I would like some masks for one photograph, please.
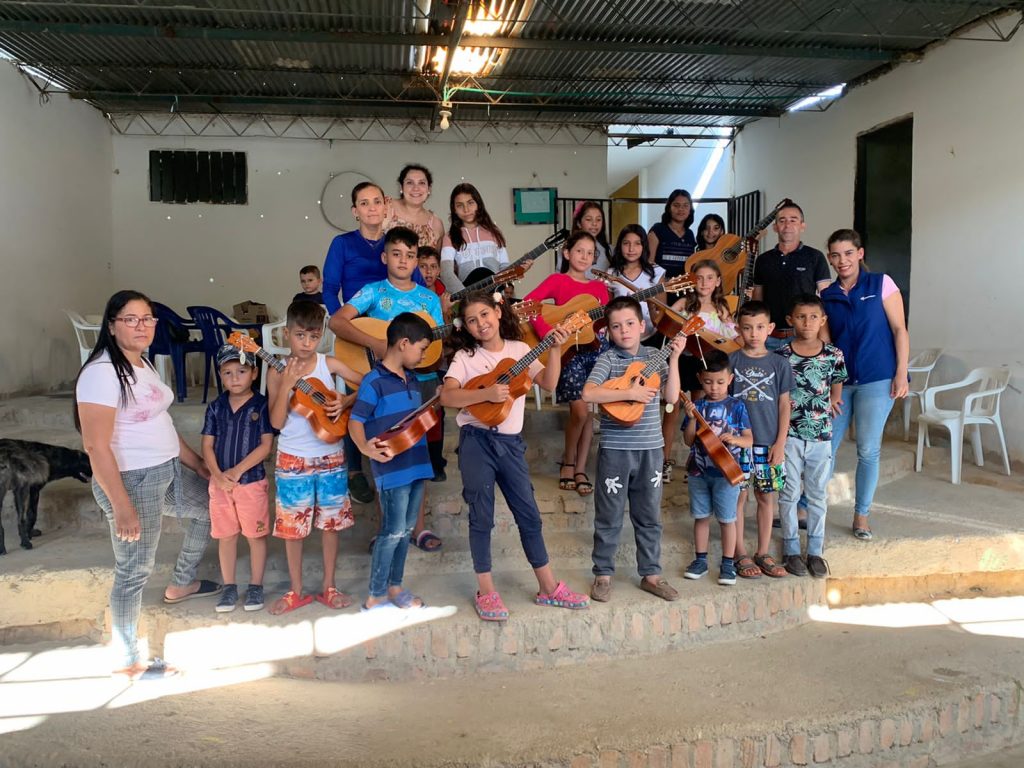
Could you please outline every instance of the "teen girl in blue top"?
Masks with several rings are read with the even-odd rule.
[[[909,336],[905,322],[903,298],[898,288],[887,274],[870,272],[863,268],[864,251],[860,236],[854,229],[841,229],[833,233],[828,240],[828,259],[839,277],[821,293],[828,321],[822,335],[824,341],[830,341],[843,351],[849,377],[843,386],[843,394],[834,421],[833,437],[833,469],[836,454],[851,420],[855,420],[858,461],[857,466],[853,534],[864,541],[872,538],[868,517],[878,481],[880,449],[884,426],[895,399],[906,396],[908,389]]]
[[[693,203],[689,192],[682,189],[675,189],[668,198],[660,222],[653,225],[648,235],[649,247],[654,263],[665,269],[667,279],[686,273],[686,261],[697,248],[696,240],[690,228],[694,220]]]

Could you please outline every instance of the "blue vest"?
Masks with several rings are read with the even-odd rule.
[[[837,280],[820,293],[825,306],[832,342],[843,351],[849,378],[846,384],[867,384],[875,381],[892,379],[896,373],[897,361],[894,340],[883,305],[882,293],[884,273],[874,273],[861,269],[858,280],[848,293],[844,293]]]

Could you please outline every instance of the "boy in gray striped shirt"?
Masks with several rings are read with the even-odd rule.
[[[630,426],[613,419],[603,408],[597,466],[593,560],[594,581],[590,593],[593,600],[605,602],[611,598],[611,578],[627,502],[636,540],[638,569],[642,589],[666,600],[677,600],[680,594],[661,576],[660,555],[662,525],[660,509],[662,493],[661,476],[664,443],[661,430],[659,388],[646,384],[656,374],[663,383],[666,402],[677,403],[680,392],[678,359],[685,345],[685,338],[679,335],[664,351],[642,346],[640,342],[644,327],[642,308],[636,300],[628,296],[614,299],[606,307],[605,316],[612,345],[610,349],[599,356],[582,391],[583,401],[605,405],[636,403],[644,405],[640,419]],[[619,388],[603,386],[606,382],[622,378],[633,363],[644,369],[642,379],[635,378]]]

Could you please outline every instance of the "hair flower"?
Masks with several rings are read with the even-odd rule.
[[[462,319],[461,317],[457,317],[453,319],[453,326],[457,329],[461,329],[463,324]]]
[[[504,297],[500,291],[495,291],[492,295],[493,301],[497,304],[504,304]]]

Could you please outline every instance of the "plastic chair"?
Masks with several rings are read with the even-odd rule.
[[[960,484],[961,480],[963,436],[964,428],[969,425],[973,426],[971,437],[976,466],[984,466],[980,426],[984,424],[995,425],[999,439],[1006,475],[1011,474],[1004,434],[999,414],[1001,395],[1008,385],[1010,378],[1009,368],[982,367],[971,370],[963,380],[927,389],[923,393],[922,413],[917,418],[919,427],[916,460],[916,471],[921,472],[924,448],[929,426],[940,426],[949,430],[951,443],[951,479],[953,484]],[[937,408],[935,400],[938,393],[961,389],[978,384],[978,390],[966,394],[960,411]]]
[[[184,319],[167,306],[158,302],[153,302],[154,312],[159,319],[155,331],[154,340],[149,349],[149,356],[156,366],[155,357],[162,355],[167,356],[171,361],[174,371],[175,385],[178,402],[184,402],[187,396],[186,371],[186,358],[189,353],[203,352],[203,347],[200,341],[190,339],[191,331],[195,330],[195,326],[191,321]]]
[[[904,440],[909,441],[910,424],[913,402],[916,398],[923,411],[922,393],[928,389],[930,376],[942,354],[942,349],[938,348],[922,350],[909,361],[908,372],[911,376],[910,386],[906,397],[903,402],[903,414]]]
[[[80,351],[81,363],[83,367],[96,345],[101,325],[89,323],[79,314],[70,310],[65,309],[64,312],[71,322],[73,326]]]
[[[197,305],[186,308],[202,335],[201,347],[205,356],[203,404],[207,402],[208,390],[212,371],[219,394],[223,389],[216,371],[216,355],[221,346],[225,345],[228,334],[236,330],[261,331],[262,324],[253,324],[237,323],[222,312],[212,307]]]

